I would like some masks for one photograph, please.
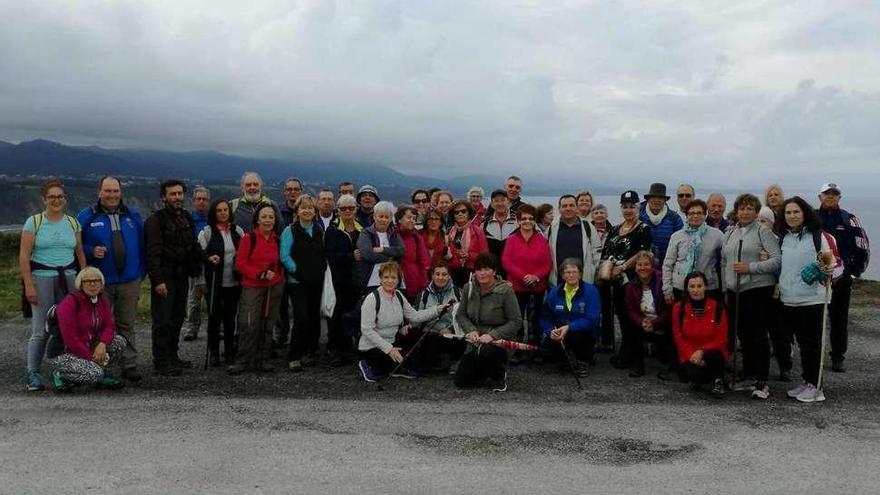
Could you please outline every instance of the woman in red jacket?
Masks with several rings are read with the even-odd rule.
[[[710,297],[706,297],[707,281],[703,273],[696,271],[689,274],[685,279],[686,294],[685,299],[675,304],[672,314],[673,324],[673,334],[683,372],[687,377],[693,390],[698,390],[702,384],[712,383],[711,394],[716,397],[723,397],[723,375],[728,353],[728,320],[722,303]]]
[[[435,211],[429,211],[425,217],[425,224],[423,229],[420,234],[424,240],[433,264],[442,261],[448,263],[452,256],[443,227],[443,221],[440,214]]]
[[[254,229],[240,240],[235,260],[235,266],[241,277],[242,292],[239,305],[239,320],[240,348],[237,354],[235,363],[227,368],[227,373],[235,375],[249,369],[269,372],[274,370],[268,363],[269,340],[274,323],[278,316],[279,306],[284,293],[284,275],[280,260],[280,245],[275,226],[277,221],[273,205],[264,202],[254,211],[253,218]]]
[[[455,285],[461,287],[467,283],[474,268],[474,261],[479,254],[488,252],[488,244],[482,229],[475,225],[470,219],[473,215],[472,208],[467,201],[456,201],[451,208],[454,220],[453,224],[448,229],[447,238],[452,254],[452,258],[449,264]]]
[[[397,231],[401,238],[404,248],[404,254],[400,261],[403,277],[405,296],[414,303],[419,294],[428,284],[428,273],[432,264],[430,255],[422,237],[415,228],[415,222],[418,214],[414,207],[407,205],[401,205],[395,213],[395,220],[397,224]]]
[[[552,269],[551,252],[546,238],[536,230],[537,210],[532,205],[523,204],[515,211],[519,227],[506,241],[501,261],[508,280],[515,292],[520,309],[524,316],[524,321],[528,321],[530,335],[524,336],[532,343],[537,343],[541,334],[539,320],[545,292],[547,288],[547,277]],[[531,318],[526,320],[528,307],[531,307]]]
[[[107,371],[108,364],[117,357],[126,344],[125,338],[117,335],[109,301],[103,294],[104,278],[101,272],[96,267],[86,266],[75,278],[75,291],[67,295],[56,307],[55,312],[64,346],[63,352],[52,361],[52,381],[55,392],[67,391],[71,386],[84,384],[100,386],[106,388],[120,388],[123,384]],[[49,355],[53,354],[50,344]]]

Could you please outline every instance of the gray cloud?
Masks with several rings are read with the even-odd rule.
[[[871,1],[811,2],[572,2],[568,1],[472,2],[345,1],[27,2],[0,1],[4,12],[17,12],[0,20],[0,139],[15,140],[45,137],[73,143],[184,149],[210,149],[263,156],[310,155],[386,163],[401,170],[433,175],[481,172],[575,174],[587,181],[643,183],[649,177],[724,185],[773,181],[817,183],[829,176],[856,178],[873,170],[880,116],[879,6]],[[719,176],[734,167],[735,177]]]

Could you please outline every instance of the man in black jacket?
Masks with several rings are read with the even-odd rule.
[[[182,374],[182,368],[191,367],[191,362],[180,360],[178,354],[179,337],[185,315],[189,278],[198,276],[201,270],[202,255],[194,231],[194,222],[190,213],[182,209],[186,185],[178,179],[168,179],[159,186],[165,207],[155,212],[145,221],[145,247],[148,273],[151,283],[152,348],[155,372],[164,376],[176,376]]]

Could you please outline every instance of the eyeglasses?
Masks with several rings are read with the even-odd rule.
[[[63,195],[49,195],[45,197],[48,200],[61,200],[65,199],[65,195],[61,194]]]
[[[81,281],[83,285],[89,284],[87,285],[100,285],[104,282],[100,279],[84,279]]]
[[[468,214],[468,211],[466,210],[456,210],[455,209],[454,214],[458,215],[459,214]]]
[[[344,206],[337,208],[341,211],[353,211],[357,208],[354,206]]]
[[[676,196],[679,198],[688,198],[693,197],[693,194],[687,194],[681,193]]]
[[[424,204],[429,202],[430,201],[426,198],[422,199],[414,199],[413,202],[415,204]]]

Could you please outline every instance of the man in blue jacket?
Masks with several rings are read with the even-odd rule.
[[[646,224],[652,236],[655,259],[661,263],[665,256],[670,239],[673,233],[683,228],[683,222],[678,213],[667,206],[667,202],[670,198],[666,193],[666,185],[662,183],[652,183],[648,193],[643,196],[645,200],[640,207],[639,219]]]
[[[137,349],[134,330],[134,323],[140,291],[140,284],[145,272],[143,221],[139,211],[123,204],[120,180],[112,176],[106,176],[99,181],[97,205],[83,209],[76,216],[82,228],[82,241],[88,264],[100,269],[105,279],[104,292],[111,301],[117,333],[125,338],[127,344],[121,355],[122,377],[130,381],[137,381],[142,378],[137,369]]]

